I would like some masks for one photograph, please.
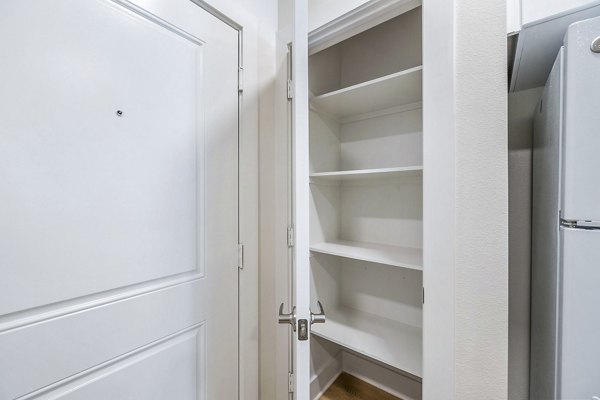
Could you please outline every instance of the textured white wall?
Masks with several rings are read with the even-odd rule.
[[[508,327],[508,201],[507,150],[506,0],[426,0],[424,4],[424,103],[425,173],[424,177],[425,205],[425,344],[424,377],[425,384],[424,399],[495,400],[507,399]]]
[[[456,42],[455,52],[456,76],[456,238],[455,313],[456,398],[462,400],[507,399],[508,315],[508,260],[507,91],[506,50],[506,0],[455,0]]]

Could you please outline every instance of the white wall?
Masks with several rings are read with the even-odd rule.
[[[273,35],[275,33],[277,26],[277,17],[278,15],[277,0],[200,0],[209,4],[232,18],[236,16],[244,18],[255,18],[266,30],[270,30]]]
[[[509,399],[524,400],[529,399],[529,362],[530,340],[530,299],[531,265],[531,198],[533,117],[543,89],[542,87],[509,94],[509,121],[508,139],[509,153],[509,300],[509,366],[508,371]]]
[[[455,18],[456,24],[456,98],[456,237],[455,314],[456,398],[463,400],[488,398],[493,399],[507,399],[508,311],[508,238],[507,109],[506,2],[502,0],[456,0]]]
[[[578,8],[583,8],[600,3],[598,0],[506,0],[507,4],[507,32],[510,33],[520,31],[522,25],[528,24],[537,21]]]
[[[424,5],[424,121],[425,273],[425,342],[424,381],[433,382],[424,386],[424,399],[507,399],[508,339],[508,227],[506,13],[506,0],[427,0]]]
[[[277,309],[280,303],[290,304],[290,277],[288,267],[287,229],[288,221],[288,197],[289,193],[288,170],[288,151],[289,147],[287,102],[285,100],[287,73],[287,45],[285,41],[277,39],[276,63],[273,68],[277,78],[270,83],[277,103],[272,111],[273,130],[261,130],[260,190],[261,240],[261,270],[260,289],[261,319],[260,339],[261,343],[260,360],[260,400],[274,400],[286,398],[288,390],[287,383],[287,376],[289,368],[288,349],[289,327],[277,324]]]
[[[507,0],[507,33],[512,33],[517,32],[521,30],[521,0]]]
[[[521,0],[522,20],[523,25],[561,13],[576,8],[599,3],[597,0]]]
[[[277,325],[277,313],[279,304],[283,302],[289,308],[291,279],[289,275],[287,237],[289,184],[288,177],[289,125],[288,103],[286,99],[287,75],[287,43],[291,40],[292,0],[279,0],[277,7],[277,33],[274,39],[275,55],[272,67],[272,79],[265,82],[273,96],[270,111],[270,120],[265,120],[261,127],[260,150],[260,238],[261,245],[260,270],[260,400],[276,400],[288,398],[289,345],[290,331],[289,326]]]
[[[240,171],[240,205],[242,209],[242,217],[240,223],[240,240],[245,244],[244,269],[240,274],[240,392],[242,400],[256,400],[266,398],[259,394],[259,341],[260,337],[259,312],[259,298],[260,280],[259,269],[262,265],[259,259],[259,172],[259,137],[273,135],[274,130],[275,100],[274,83],[276,76],[276,34],[278,22],[278,0],[206,0],[207,3],[243,26],[244,38],[244,85],[241,144],[240,158],[242,167]]]

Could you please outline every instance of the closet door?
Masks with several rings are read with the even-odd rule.
[[[292,337],[294,388],[294,400],[309,400],[310,378],[310,331],[311,323],[310,300],[309,225],[309,144],[308,83],[308,0],[293,0],[293,12],[292,73],[292,144],[293,148],[292,169],[293,224],[295,240],[293,258],[293,293],[292,298],[293,304],[290,319],[294,331]]]
[[[3,55],[0,77],[0,322],[0,399],[130,399],[159,400],[237,399],[238,391],[238,31],[189,0],[58,0],[0,1],[0,50]]]

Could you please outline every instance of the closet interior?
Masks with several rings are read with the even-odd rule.
[[[422,346],[423,193],[422,188],[422,37],[421,7],[416,7],[309,56],[310,124],[310,240],[313,308],[319,299],[326,309],[327,323],[312,326],[312,370],[311,397],[318,400],[341,372],[346,372],[403,399],[421,398]]]

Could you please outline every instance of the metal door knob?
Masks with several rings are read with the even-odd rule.
[[[314,314],[311,310],[310,316],[311,314],[311,325],[317,323],[324,323],[326,322],[326,318],[324,309],[321,302],[317,300],[317,303],[319,307],[319,313]]]
[[[278,318],[278,323],[281,324],[289,324],[292,326],[294,333],[296,330],[296,307],[293,307],[291,313],[288,314],[283,312],[284,305],[282,302],[279,309]]]

